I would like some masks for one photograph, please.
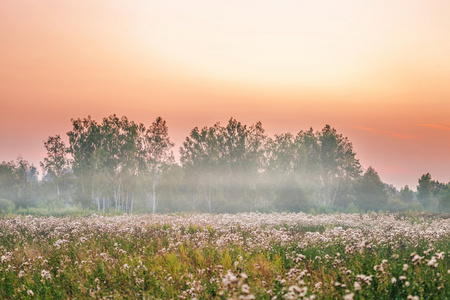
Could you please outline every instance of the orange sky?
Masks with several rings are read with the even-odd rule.
[[[313,128],[318,130],[328,123],[351,140],[364,168],[373,165],[384,181],[400,187],[407,184],[415,188],[418,177],[429,171],[433,178],[445,182],[450,181],[450,31],[450,1],[444,1],[212,1],[47,1],[0,1],[0,161],[15,159],[19,154],[36,165],[45,155],[43,142],[49,135],[64,134],[70,129],[70,119],[90,115],[97,119],[115,113],[148,125],[159,115],[168,121],[170,133],[178,148],[185,137],[194,126],[212,125],[216,120],[225,123],[231,116],[249,125],[260,120],[269,134]]]

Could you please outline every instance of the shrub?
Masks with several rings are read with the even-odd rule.
[[[15,206],[13,202],[9,200],[2,198],[0,198],[0,214],[5,214],[12,213],[15,208]]]
[[[94,210],[82,209],[76,206],[72,207],[58,208],[50,206],[51,207],[39,207],[19,208],[15,213],[26,216],[27,215],[32,215],[38,217],[47,217],[51,216],[58,217],[64,217],[68,216],[77,217],[89,216],[99,212]]]
[[[446,189],[441,191],[439,197],[438,211],[441,212],[450,212],[450,189]]]
[[[276,206],[277,206],[278,210],[292,212],[301,212],[299,211],[307,212],[310,210],[311,206],[310,196],[298,183],[292,180],[281,186],[278,191]]]

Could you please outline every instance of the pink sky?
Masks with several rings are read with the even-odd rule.
[[[167,120],[171,136],[176,144],[176,151],[193,126],[211,125],[217,121],[224,123],[232,116],[249,125],[261,120],[268,133],[295,132],[313,127],[317,131],[328,123],[350,139],[363,166],[373,166],[384,181],[400,187],[407,184],[414,189],[421,174],[430,172],[433,178],[445,182],[450,181],[450,47],[450,2],[446,1],[258,1],[84,1],[18,1],[0,1],[0,148],[0,161],[10,161],[20,155],[37,165],[45,154],[43,142],[49,135],[64,134],[70,129],[70,119],[91,115],[98,120],[113,113],[149,125],[158,115]]]

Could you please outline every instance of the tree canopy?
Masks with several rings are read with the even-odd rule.
[[[148,126],[114,114],[97,121],[89,117],[71,119],[72,127],[65,138],[59,135],[50,136],[44,143],[47,155],[41,163],[43,175],[39,181],[37,169],[22,158],[0,164],[0,197],[13,203],[17,207],[35,206],[39,203],[50,206],[55,205],[61,207],[75,205],[103,211],[149,211],[154,213],[160,211],[204,211],[208,212],[275,211],[308,211],[312,209],[387,210],[396,211],[413,207],[437,211],[448,211],[450,206],[450,186],[431,179],[431,174],[425,174],[418,179],[417,193],[406,186],[399,190],[383,182],[373,167],[363,170],[349,139],[328,124],[320,130],[315,131],[311,128],[294,134],[289,132],[268,136],[260,121],[250,126],[232,118],[224,125],[218,123],[200,128],[194,126],[179,149],[179,162],[175,161],[174,144],[169,137],[169,128],[164,118],[158,117]]]

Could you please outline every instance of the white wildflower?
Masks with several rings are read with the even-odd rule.
[[[241,288],[242,292],[246,294],[250,294],[250,288],[248,284],[243,284]]]
[[[433,257],[428,261],[427,265],[435,268],[439,265],[438,264],[435,256],[431,256]]]
[[[354,293],[349,293],[351,294],[347,294],[343,297],[344,299],[345,300],[353,300],[354,296]]]
[[[42,270],[41,273],[41,277],[44,279],[50,280],[51,278],[51,274],[50,272],[46,270]]]

